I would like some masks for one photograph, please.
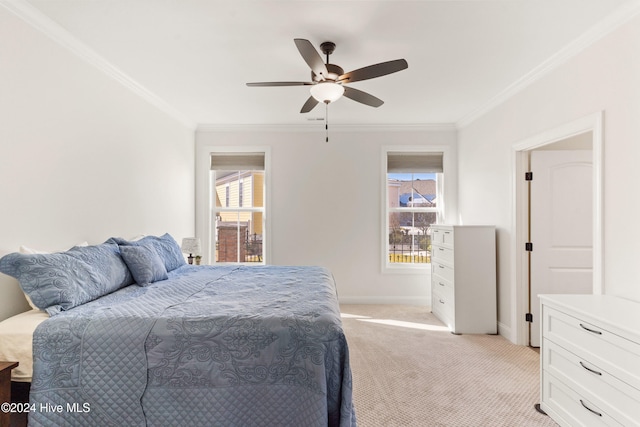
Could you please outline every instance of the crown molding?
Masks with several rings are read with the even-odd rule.
[[[39,10],[24,0],[0,0],[0,6],[2,6],[36,29],[40,31],[57,43],[81,58],[129,89],[152,105],[175,119],[190,129],[196,129],[196,124],[159,97],[143,86],[76,38],[70,33]]]
[[[455,123],[457,129],[462,129],[503,103],[548,74],[572,58],[585,50],[633,18],[640,13],[640,0],[630,0],[624,4],[559,51],[492,98],[479,108],[471,112]]]
[[[453,123],[436,123],[434,124],[334,124],[330,125],[329,132],[377,132],[381,131],[398,132],[446,132],[457,131],[457,126]],[[268,125],[266,124],[198,124],[195,132],[324,132],[324,121],[314,124],[305,124],[307,125],[293,124]]]

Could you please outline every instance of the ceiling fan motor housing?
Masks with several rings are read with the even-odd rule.
[[[329,74],[324,78],[330,80],[336,80],[340,76],[344,74],[343,68],[337,65],[333,64],[326,64],[326,67]],[[319,82],[323,80],[321,77],[312,72],[311,71],[312,81]]]

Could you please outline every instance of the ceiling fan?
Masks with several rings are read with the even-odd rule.
[[[375,64],[346,73],[340,66],[329,63],[329,57],[335,49],[335,43],[328,41],[320,45],[321,50],[326,56],[326,64],[311,42],[305,39],[294,39],[297,48],[303,58],[311,69],[311,82],[266,82],[246,83],[250,87],[297,86],[311,86],[310,95],[299,113],[309,113],[318,103],[322,102],[328,104],[339,99],[342,95],[355,101],[373,107],[380,107],[384,101],[363,91],[345,85],[355,82],[374,78],[397,72],[408,68],[407,60],[401,59]]]

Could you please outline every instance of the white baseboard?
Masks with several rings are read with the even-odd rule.
[[[510,341],[515,344],[517,344],[511,334],[511,328],[503,323],[499,322],[498,323],[498,335],[502,336],[506,339]]]

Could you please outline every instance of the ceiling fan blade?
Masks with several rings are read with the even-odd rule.
[[[324,62],[322,58],[318,52],[308,40],[304,39],[293,39],[301,55],[313,72],[315,74],[319,76],[328,76],[328,71]]]
[[[383,105],[384,101],[378,98],[363,91],[349,87],[345,86],[344,96],[353,100],[364,104],[369,106],[376,107]]]
[[[311,111],[318,103],[318,101],[312,96],[310,96],[303,106],[300,112],[301,113],[306,113]]]
[[[311,82],[255,82],[253,83],[246,83],[247,86],[252,87],[265,87],[286,86],[296,86],[309,85],[313,85],[313,83]]]
[[[397,72],[408,68],[408,64],[406,60],[402,59],[389,61],[372,65],[355,70],[344,74],[339,77],[338,80],[347,83],[370,79]]]

